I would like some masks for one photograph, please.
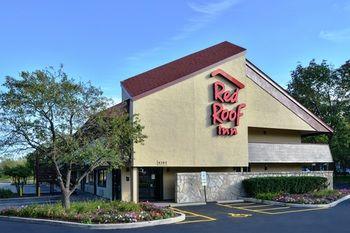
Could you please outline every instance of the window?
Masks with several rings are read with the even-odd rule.
[[[86,184],[94,184],[94,172],[90,172],[87,176],[86,180]]]
[[[106,169],[100,169],[102,170],[98,170],[98,186],[101,187],[106,187],[107,173]]]

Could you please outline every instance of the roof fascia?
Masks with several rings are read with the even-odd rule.
[[[271,85],[277,89],[277,90],[305,112],[320,124],[326,129],[328,133],[333,133],[333,129],[330,127],[328,125],[315,115],[309,110],[300,103],[286,92],[281,86],[274,81],[267,75],[257,67],[251,62],[247,59],[246,60],[246,65]]]
[[[159,91],[173,85],[188,79],[196,75],[209,70],[217,66],[225,63],[238,57],[245,55],[246,51],[243,51],[239,53],[224,59],[220,61],[194,72],[190,74],[184,76],[173,81],[160,86],[152,89],[141,94],[135,96],[131,96],[131,99],[134,101]]]

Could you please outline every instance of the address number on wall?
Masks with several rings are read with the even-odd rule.
[[[167,165],[167,161],[161,161],[157,160],[157,162],[156,160],[157,166]]]

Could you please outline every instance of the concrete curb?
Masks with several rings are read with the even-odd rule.
[[[242,199],[237,199],[233,200],[229,200],[215,201],[220,204],[235,203],[241,203],[245,201]]]
[[[171,204],[168,206],[173,207],[179,207],[192,206],[196,206],[205,205],[208,203],[202,202],[194,202],[192,203],[177,203]]]
[[[59,225],[74,227],[78,227],[88,229],[103,229],[107,230],[112,229],[128,229],[146,227],[177,223],[185,220],[185,214],[179,213],[178,212],[179,216],[173,217],[173,218],[157,220],[141,222],[131,223],[106,224],[87,224],[72,222],[62,221],[56,220],[42,219],[28,218],[9,216],[0,216],[0,220],[5,220],[15,222],[21,222],[38,224]]]
[[[247,201],[260,204],[265,204],[281,206],[285,206],[301,208],[330,208],[335,206],[342,202],[347,200],[350,199],[350,194],[339,199],[338,200],[328,204],[304,204],[286,203],[273,201],[257,199],[253,198],[241,198],[245,201]]]

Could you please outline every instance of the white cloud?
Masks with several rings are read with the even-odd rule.
[[[319,33],[319,37],[323,39],[328,40],[334,42],[342,42],[350,40],[350,28],[343,28],[345,29],[333,30],[328,30],[330,31],[323,30]]]
[[[233,5],[239,2],[237,1],[239,0],[224,0],[222,1],[213,2],[205,3],[201,3],[189,2],[188,5],[191,9],[197,12],[209,15],[216,15],[222,12],[223,11],[228,9]]]
[[[238,3],[241,0],[220,0],[222,1],[208,2],[206,3],[190,2],[187,4],[189,8],[193,10],[195,14],[187,20],[187,22],[184,26],[179,32],[179,33],[175,35],[170,39],[174,40],[178,40],[187,38],[190,34],[203,28],[209,23],[213,21],[221,14],[225,11],[229,9],[234,5]]]
[[[165,41],[162,45],[151,48],[146,50],[142,52],[136,53],[126,58],[129,61],[136,61],[155,54],[155,53],[165,49],[168,46],[176,41],[187,38],[189,36],[193,33],[202,29],[208,24],[213,21],[221,14],[225,11],[229,10],[233,6],[239,3],[242,0],[218,0],[210,2],[204,3],[197,2],[192,1],[187,3],[187,6],[194,12],[186,21],[185,25],[173,36],[167,41]]]

